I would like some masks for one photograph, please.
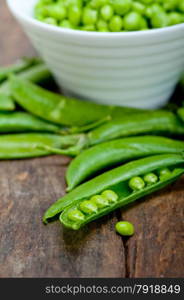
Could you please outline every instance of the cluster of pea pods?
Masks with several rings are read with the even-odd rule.
[[[100,105],[95,103],[68,98],[44,89],[38,85],[51,79],[51,73],[39,59],[24,59],[13,66],[0,69],[0,159],[16,159],[43,156],[54,154],[68,155],[74,157],[66,172],[67,194],[53,204],[44,214],[43,220],[45,224],[54,217],[58,215],[60,220],[66,227],[77,230],[86,224],[116,209],[124,206],[140,198],[164,187],[179,178],[184,172],[184,143],[182,139],[184,132],[184,108],[180,107],[174,111],[163,109],[151,111],[121,107]]]

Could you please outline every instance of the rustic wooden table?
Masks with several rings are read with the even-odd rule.
[[[65,186],[64,176],[69,159],[65,157],[54,156],[46,158],[17,161],[0,162],[0,277],[132,277],[184,277],[184,271],[184,210],[183,203],[184,199],[183,178],[168,188],[152,195],[125,210],[119,211],[91,224],[78,232],[68,232],[57,221],[45,227],[41,221],[42,214],[52,202],[64,194]],[[35,54],[33,49],[17,24],[10,15],[3,1],[0,1],[0,64],[3,65],[12,62],[23,55]],[[114,224],[121,219],[125,219],[134,223],[137,233],[127,241],[114,233]]]

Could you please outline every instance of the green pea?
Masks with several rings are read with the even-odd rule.
[[[97,22],[98,14],[97,10],[96,10],[89,8],[86,7],[83,12],[82,20],[85,26],[86,25],[93,25]]]
[[[130,179],[129,183],[129,187],[134,191],[138,191],[142,190],[145,186],[145,183],[141,177],[134,177]]]
[[[84,25],[86,26],[82,26],[80,29],[80,30],[87,31],[96,31],[96,29],[95,25]]]
[[[140,14],[136,12],[131,12],[127,14],[124,18],[124,26],[125,30],[131,31],[135,31],[140,29],[141,27],[142,18]]]
[[[40,5],[51,4],[55,1],[51,0],[40,0],[39,3]]]
[[[171,171],[167,168],[162,168],[164,169],[160,169],[158,172],[160,179],[161,180],[165,179],[166,178],[171,176],[172,175]]]
[[[130,10],[132,6],[132,0],[113,0],[112,3],[113,7],[115,11],[118,15],[123,16],[130,11]]]
[[[65,19],[66,20],[61,21],[59,25],[60,26],[64,28],[73,29],[75,29],[73,25],[71,24],[69,20]]]
[[[169,22],[169,19],[166,13],[164,12],[160,12],[158,13],[154,13],[151,19],[151,24],[153,28],[162,28],[167,26]]]
[[[137,1],[134,1],[132,4],[132,10],[142,15],[144,15],[146,10],[146,6],[143,4]]]
[[[65,4],[65,5],[68,9],[69,7],[75,5],[73,6],[77,6],[81,8],[82,8],[83,4],[83,0],[61,0],[58,2],[62,4],[61,5]]]
[[[84,201],[80,204],[80,208],[82,211],[83,212],[87,214],[89,214],[96,213],[98,210],[98,206],[97,208],[96,204],[91,201],[86,201],[88,200]]]
[[[163,8],[166,10],[170,10],[169,11],[175,10],[178,4],[178,0],[164,0],[162,6],[163,4]]]
[[[57,23],[57,22],[54,18],[48,17],[49,18],[45,18],[43,21],[43,22],[51,25],[55,25],[56,27]]]
[[[109,0],[91,0],[89,3],[90,7],[97,9],[98,9],[106,4],[108,4]]]
[[[113,9],[111,5],[105,4],[107,5],[105,5],[101,8],[100,13],[101,17],[106,21],[109,21],[112,17],[114,13]]]
[[[35,8],[34,12],[37,19],[38,18],[42,16],[44,18],[49,17],[49,11],[47,6],[43,6],[37,5]]]
[[[80,7],[76,5],[72,5],[72,7],[71,5],[69,9],[68,18],[69,20],[72,25],[77,26],[79,25],[81,19],[82,11]]]
[[[96,25],[98,30],[101,31],[109,31],[108,27],[108,23],[102,19],[100,19],[98,20]]]
[[[146,7],[145,10],[145,15],[149,20],[152,16],[152,11],[151,7]]]
[[[116,16],[113,16],[109,24],[109,29],[113,32],[118,32],[122,30],[123,26],[123,20],[120,16],[114,15]]]
[[[84,220],[85,218],[84,214],[79,210],[77,209],[72,209],[74,210],[70,210],[68,213],[68,219],[75,222],[79,222]]]
[[[152,173],[149,173],[144,176],[144,181],[149,185],[155,184],[158,180],[158,178],[156,174]]]
[[[47,19],[41,15],[37,15],[36,18],[38,20],[44,22],[44,19]]]
[[[66,8],[64,6],[55,4],[55,5],[50,6],[49,9],[49,16],[59,21],[60,21],[66,18],[67,14]]]
[[[146,19],[142,17],[141,23],[140,24],[140,28],[141,30],[145,30],[149,29],[148,23]]]
[[[119,197],[118,196],[114,191],[110,190],[104,190],[106,191],[102,192],[102,194],[101,194],[104,198],[108,200],[108,202],[117,202],[117,201]]]
[[[172,12],[168,14],[168,25],[174,25],[178,24],[182,22],[182,15],[180,13],[176,12]]]
[[[142,1],[142,3],[147,5],[153,3],[155,1],[153,0],[140,0],[141,3]]]
[[[184,0],[181,0],[179,4],[178,5],[179,12],[180,11],[184,13]]]
[[[125,221],[121,221],[117,223],[116,222],[115,228],[117,233],[118,233],[123,236],[132,236],[134,233],[135,232],[133,224],[129,222]]]
[[[160,4],[156,3],[155,3],[151,5],[147,7],[146,6],[145,13],[145,17],[146,15],[149,19],[150,18],[155,14],[157,14],[165,12],[163,8]]]
[[[109,205],[109,204],[108,200],[104,197],[100,195],[96,195],[92,197],[91,197],[90,201],[96,204],[98,206],[96,207],[103,208]]]

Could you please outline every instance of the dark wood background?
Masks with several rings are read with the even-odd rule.
[[[41,218],[45,210],[51,203],[64,194],[65,186],[64,177],[69,158],[54,156],[46,158],[18,161],[0,162],[0,277],[132,277],[184,277],[184,208],[183,204],[184,198],[184,177],[168,188],[152,195],[125,210],[119,211],[91,224],[78,232],[68,231],[61,226],[59,222],[55,222],[47,226],[42,225]],[[34,51],[27,39],[15,21],[10,15],[3,0],[0,0],[0,64],[4,65],[12,62],[23,55],[33,55]],[[114,232],[114,226],[117,220],[130,220],[135,225],[136,233],[133,237],[127,240],[123,239]]]

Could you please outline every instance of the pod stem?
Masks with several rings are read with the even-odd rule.
[[[43,150],[47,151],[53,154],[65,155],[72,156],[76,156],[88,145],[86,136],[84,135],[80,135],[76,136],[68,136],[64,137],[65,147],[67,146],[71,146],[70,147],[61,149],[60,148],[56,148],[46,145],[41,144],[37,144],[35,147],[36,149]],[[66,138],[68,139],[65,139]]]
[[[89,131],[97,127],[98,127],[103,124],[111,120],[113,118],[109,115],[104,118],[93,123],[91,123],[87,125],[79,127],[70,127],[72,128],[68,129],[68,132],[73,134],[74,133],[80,133]]]

